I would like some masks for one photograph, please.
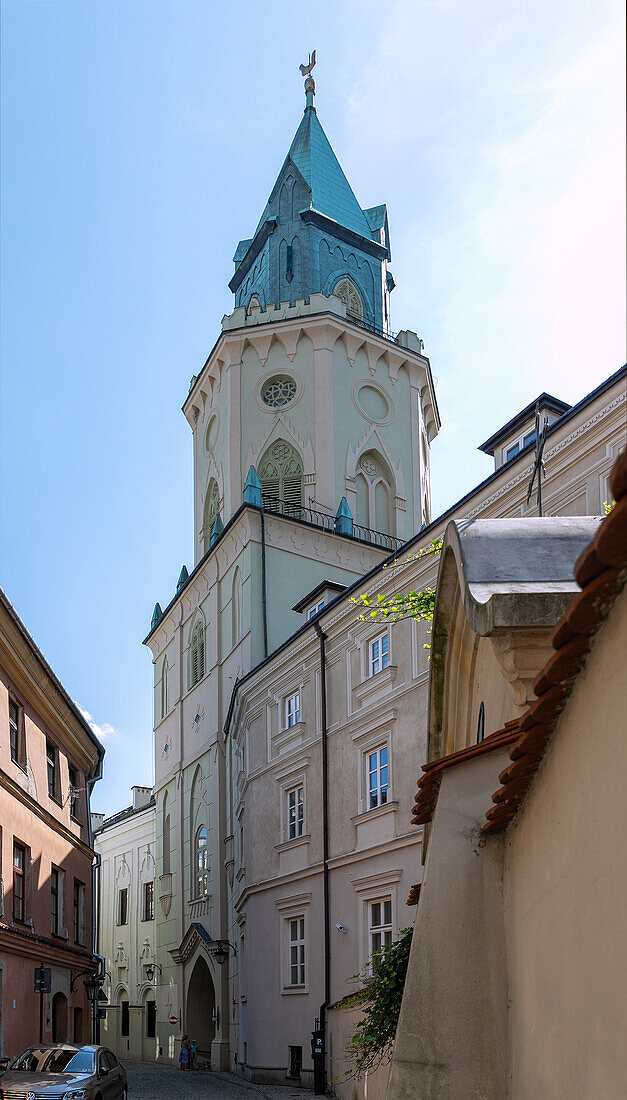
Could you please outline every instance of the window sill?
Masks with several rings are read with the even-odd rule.
[[[397,670],[397,665],[388,665],[386,668],[368,678],[353,689],[353,694],[357,701],[361,703],[368,700],[371,696],[378,695],[381,691],[393,686],[396,678]]]
[[[275,851],[280,853],[289,850],[308,845],[311,838],[311,834],[303,834],[302,836],[293,838],[283,842],[275,846]]]
[[[298,995],[306,995],[310,992],[307,986],[296,986],[294,987],[283,987],[281,991],[281,995],[285,996]]]
[[[51,794],[48,792],[49,799],[61,808],[63,808],[63,803],[60,797],[55,794]]]
[[[399,805],[398,801],[390,800],[384,804],[361,812],[357,815],[351,818],[351,822],[358,825],[365,821],[386,815],[391,812],[395,813]]]
[[[11,763],[15,765],[24,775],[27,775],[27,768],[26,761],[22,762],[23,761],[16,760],[11,757]]]
[[[306,728],[306,722],[302,720],[281,730],[272,739],[274,744],[279,750],[283,748],[295,739],[302,741]]]

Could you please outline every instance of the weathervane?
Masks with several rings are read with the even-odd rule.
[[[535,459],[530,480],[528,487],[527,498],[527,503],[529,503],[533,492],[534,482],[537,474],[537,503],[539,516],[542,517],[542,476],[546,477],[546,473],[543,456],[549,423],[547,415],[543,420],[542,430],[540,430],[540,404],[538,399],[535,410]]]
[[[307,106],[313,106],[313,98],[316,88],[314,78],[310,75],[316,63],[316,50],[310,53],[308,64],[302,64],[299,66],[302,76],[306,77],[305,84],[305,91],[307,99]]]

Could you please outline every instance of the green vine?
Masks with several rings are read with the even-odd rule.
[[[356,1027],[355,1032],[344,1048],[344,1052],[352,1063],[351,1068],[345,1071],[344,1077],[358,1079],[391,1061],[408,963],[413,929],[409,927],[403,930],[396,941],[373,952],[369,966],[362,972],[363,988],[344,1002],[346,1008],[360,1007],[364,1014]],[[361,976],[354,975],[351,981]]]
[[[423,590],[414,590],[404,594],[396,593],[389,597],[379,594],[374,598],[367,593],[351,599],[353,603],[368,610],[359,616],[362,621],[373,620],[377,622],[396,622],[409,618],[432,621],[434,613],[436,591],[434,587],[428,587]],[[430,541],[429,546],[422,548],[416,554],[410,555],[399,567],[395,561],[392,566],[401,570],[410,562],[425,556],[438,555],[442,547],[442,539]]]

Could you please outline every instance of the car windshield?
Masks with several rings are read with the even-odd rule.
[[[82,1050],[76,1051],[71,1049],[57,1048],[29,1048],[15,1060],[11,1067],[13,1071],[48,1073],[92,1073],[94,1069],[94,1056],[93,1052]]]

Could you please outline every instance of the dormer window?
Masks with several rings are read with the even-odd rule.
[[[307,618],[311,619],[320,612],[325,605],[324,599],[322,599],[310,607],[307,614]]]

